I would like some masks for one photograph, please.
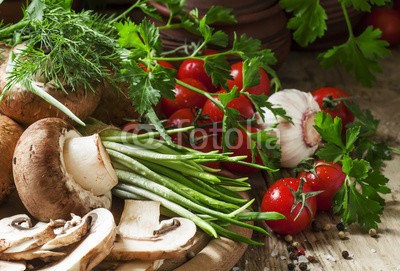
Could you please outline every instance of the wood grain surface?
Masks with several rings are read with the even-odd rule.
[[[309,229],[300,234],[294,236],[294,240],[299,242],[305,250],[306,256],[311,255],[315,257],[317,262],[308,264],[308,270],[339,271],[343,270],[350,271],[393,271],[400,270],[400,255],[399,251],[400,243],[400,157],[395,155],[394,160],[387,163],[384,173],[390,180],[389,185],[392,190],[391,194],[386,197],[387,203],[378,232],[378,238],[373,238],[356,226],[352,226],[347,229],[348,234],[347,239],[343,240],[338,237],[338,231],[335,226],[339,218],[323,212],[316,217],[319,222],[331,225],[331,230],[315,232]],[[349,92],[356,102],[364,109],[370,109],[374,116],[381,120],[379,136],[386,139],[391,145],[400,147],[400,46],[392,49],[392,55],[381,62],[383,69],[383,73],[377,76],[377,83],[371,88],[363,87],[340,68],[324,69],[319,66],[316,52],[292,52],[284,64],[278,72],[282,82],[283,88],[295,88],[305,91],[311,91],[317,88],[325,86],[339,87]],[[249,246],[243,256],[232,270],[239,271],[283,271],[288,269],[287,265],[290,261],[286,242],[277,236],[268,237],[253,235],[254,239],[265,242],[265,246],[259,247]],[[266,183],[262,176],[258,175],[252,177],[253,195],[259,202],[266,187]],[[351,255],[350,259],[344,259],[341,254],[345,249]],[[300,270],[298,265],[295,270]]]

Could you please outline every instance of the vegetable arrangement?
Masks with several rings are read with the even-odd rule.
[[[0,38],[15,45],[25,41],[24,48],[16,52],[10,50],[5,66],[10,71],[0,97],[7,97],[19,85],[51,102],[79,124],[79,130],[59,118],[43,118],[30,125],[21,136],[14,152],[13,167],[16,189],[27,210],[36,218],[44,221],[68,217],[71,212],[84,216],[93,209],[110,208],[113,195],[126,200],[144,200],[157,202],[170,213],[186,218],[212,237],[223,236],[238,241],[256,245],[260,243],[229,230],[228,225],[236,225],[268,235],[268,231],[248,221],[264,220],[275,232],[294,234],[306,228],[318,210],[332,210],[340,215],[345,224],[358,223],[366,229],[376,228],[385,203],[381,195],[390,192],[386,185],[388,180],[380,173],[385,161],[391,159],[391,149],[373,138],[379,123],[368,111],[363,111],[350,101],[346,92],[333,88],[326,88],[307,93],[295,89],[281,90],[276,74],[270,67],[275,61],[271,50],[260,50],[260,41],[245,36],[235,37],[232,48],[225,48],[228,35],[209,26],[215,20],[232,19],[231,13],[214,6],[205,17],[198,17],[195,10],[185,17],[180,3],[167,0],[172,16],[166,25],[157,27],[148,19],[135,23],[123,17],[133,8],[140,8],[148,14],[157,17],[143,0],[137,2],[121,16],[108,18],[87,12],[76,13],[70,9],[70,1],[36,1],[29,4],[22,22],[0,29]],[[44,88],[50,85],[66,92],[82,87],[88,92],[105,81],[116,88],[120,82],[125,85],[135,108],[151,128],[143,132],[136,128],[143,123],[136,120],[125,126],[140,131],[135,133],[108,126],[90,118],[83,122],[63,105],[53,100]],[[266,192],[260,211],[252,209],[253,200],[244,198],[240,193],[251,189],[245,178],[230,178],[220,174],[220,166],[244,175],[264,170],[274,182]],[[203,40],[198,44],[181,48],[187,51],[163,52],[158,29],[179,26],[189,28],[202,36]],[[302,172],[289,178],[282,178],[281,168],[295,168],[299,166]],[[206,49],[211,45],[221,46],[221,50],[211,51]],[[228,60],[232,56],[242,59],[233,63]],[[178,24],[172,22],[173,16],[182,19]],[[376,31],[368,30],[366,35],[378,35]],[[384,50],[379,46],[378,55],[384,55]],[[154,110],[159,104],[163,115]],[[309,161],[309,157],[318,158],[316,162]]]

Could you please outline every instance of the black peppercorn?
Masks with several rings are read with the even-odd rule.
[[[340,231],[344,231],[345,229],[345,227],[343,223],[341,222],[339,222],[336,226],[337,230]]]
[[[293,260],[298,260],[298,257],[295,252],[290,252],[289,257],[290,260],[295,261]]]
[[[307,270],[308,267],[306,263],[302,262],[299,264],[299,266],[300,270],[304,271]]]
[[[295,269],[295,264],[292,263],[288,263],[287,267],[289,271],[291,271]]]
[[[345,250],[343,251],[342,252],[342,256],[344,259],[348,259],[349,257],[349,252]]]

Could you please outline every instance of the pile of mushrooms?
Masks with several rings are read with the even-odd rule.
[[[115,239],[116,228],[113,216],[111,212],[104,208],[100,208],[90,212],[83,217],[72,215],[71,219],[67,221],[60,219],[46,223],[40,222],[33,226],[30,218],[26,215],[22,214],[13,216],[0,220],[0,267],[5,266],[8,271],[26,270],[30,269],[52,271],[82,271],[91,270],[101,262],[109,253]]]
[[[156,270],[163,265],[165,259],[176,259],[185,257],[189,249],[195,241],[196,227],[192,221],[183,218],[177,217],[166,220],[160,222],[160,203],[153,201],[126,200],[118,227],[116,227],[113,214],[109,210],[102,208],[95,209],[82,217],[72,214],[70,220],[58,219],[47,222],[39,222],[33,226],[31,220],[27,215],[19,214],[0,220],[0,270],[16,271],[23,270],[62,271],[113,270],[119,271],[128,270],[147,271]]]
[[[177,217],[160,222],[160,203],[155,201],[125,200],[123,211],[117,211],[120,216],[118,227],[115,226],[114,217],[110,211],[112,200],[111,189],[119,182],[109,157],[98,135],[82,136],[70,123],[58,118],[46,118],[35,122],[24,131],[17,142],[12,163],[15,186],[19,197],[27,211],[40,222],[33,226],[28,216],[24,215],[11,216],[0,221],[0,265],[11,264],[16,268],[8,270],[18,270],[34,259],[52,263],[38,270],[91,270],[96,266],[96,270],[155,270],[162,265],[165,259],[173,259],[185,257],[188,250],[195,243],[196,226],[191,220]]]

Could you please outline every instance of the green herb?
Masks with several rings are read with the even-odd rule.
[[[43,77],[46,83],[51,83],[54,87],[66,92],[82,87],[89,91],[95,91],[95,84],[103,84],[104,80],[110,80],[110,71],[118,69],[119,56],[116,52],[117,45],[116,38],[117,33],[109,23],[109,19],[104,16],[97,15],[90,11],[84,11],[77,13],[71,10],[71,1],[42,0],[33,0],[25,10],[23,20],[13,25],[5,26],[0,29],[0,39],[14,45],[24,43],[24,48],[11,57],[10,67],[12,67],[6,86],[1,95],[0,100],[17,84],[21,85],[46,99],[51,100],[42,88],[35,83],[37,76]],[[59,104],[57,106],[77,121],[82,124],[67,108]]]
[[[346,175],[345,183],[336,195],[334,199],[334,211],[340,213],[342,219],[344,223],[349,224],[357,222],[365,229],[376,228],[385,205],[385,200],[380,195],[390,193],[390,189],[386,186],[388,181],[386,177],[382,175],[381,170],[384,160],[390,159],[390,155],[387,154],[388,147],[381,143],[377,143],[370,137],[372,133],[366,133],[361,131],[371,131],[371,126],[375,132],[378,124],[375,119],[369,119],[365,117],[370,115],[369,111],[362,112],[355,104],[350,107],[358,120],[346,129],[346,133],[345,140],[342,139],[342,124],[341,119],[337,117],[334,119],[327,113],[319,112],[316,117],[315,123],[315,127],[325,142],[324,146],[315,154],[320,158],[329,161],[339,162],[342,166],[343,171]]]
[[[319,55],[320,62],[323,67],[331,67],[335,65],[341,65],[360,82],[366,86],[371,86],[376,80],[374,74],[382,71],[378,61],[382,58],[387,56],[391,53],[387,48],[389,45],[386,41],[380,40],[381,32],[379,29],[373,30],[369,27],[357,37],[353,32],[348,12],[348,8],[351,6],[360,11],[369,12],[372,5],[384,6],[391,0],[338,0],[337,4],[341,6],[348,30],[348,38],[345,43],[335,46]],[[323,37],[327,28],[326,22],[327,15],[319,0],[306,1],[288,0],[280,0],[281,6],[287,11],[293,14],[288,23],[288,28],[294,30],[293,35],[294,40],[301,46],[305,47],[319,38]]]

